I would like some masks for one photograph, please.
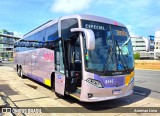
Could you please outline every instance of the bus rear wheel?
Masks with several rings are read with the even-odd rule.
[[[19,77],[24,78],[23,71],[21,66],[19,66],[17,70],[17,73]]]

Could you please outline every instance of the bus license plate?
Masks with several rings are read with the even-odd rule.
[[[114,90],[111,92],[115,95],[122,93],[121,92],[121,90]]]

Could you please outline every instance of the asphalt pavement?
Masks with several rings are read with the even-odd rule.
[[[4,92],[8,97],[17,107],[27,106],[33,106],[38,107],[36,106],[43,107],[57,107],[55,106],[64,107],[82,107],[86,109],[88,111],[95,112],[105,112],[111,110],[114,112],[115,110],[111,108],[128,107],[160,107],[160,84],[159,86],[160,80],[160,71],[148,70],[135,70],[135,83],[134,92],[132,95],[122,98],[100,102],[90,103],[81,102],[69,96],[64,99],[60,99],[56,97],[54,93],[47,87],[31,79],[25,78],[27,79],[22,79],[18,77],[15,71],[13,71],[13,63],[9,62],[3,62],[0,66],[1,71],[0,74],[0,91]]]
[[[141,70],[137,69],[139,70],[135,70],[135,86],[142,87],[148,89],[148,91],[150,91],[149,97],[156,98],[156,99],[160,99],[160,71],[156,70]],[[139,93],[145,94],[145,91],[137,90]]]
[[[0,63],[0,67],[1,66],[13,67],[13,62],[11,61],[2,61],[2,63]]]
[[[135,69],[135,88],[134,86],[135,93],[146,94],[146,91],[138,90],[136,89],[139,87],[145,88],[145,90],[151,91],[150,92],[149,96],[155,98],[160,99],[160,69],[159,71],[157,70],[147,70],[139,69]],[[13,66],[13,62],[9,61],[3,61],[2,65],[1,63],[0,66],[14,67]]]
[[[139,69],[135,69],[135,84],[134,91],[135,89],[135,94],[148,95],[153,98],[160,99],[160,70],[147,70]],[[0,65],[0,66],[13,67],[13,62],[9,61],[3,61]],[[136,88],[141,88],[139,87],[143,88],[145,88],[140,90]],[[150,95],[149,93],[150,91]],[[146,90],[148,91],[145,91]]]

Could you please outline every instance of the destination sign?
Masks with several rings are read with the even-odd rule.
[[[92,29],[101,30],[105,30],[105,27],[100,25],[90,24],[85,24],[85,28]]]
[[[116,30],[116,35],[121,36],[127,36],[127,33],[125,31],[121,30]]]
[[[83,23],[82,23],[84,28],[98,30],[106,30],[108,26],[109,29],[108,25],[101,23],[89,21],[83,21]]]

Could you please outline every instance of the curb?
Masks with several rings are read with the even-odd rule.
[[[8,96],[3,92],[0,92],[0,116],[3,115],[15,116],[17,115],[11,112],[5,112],[7,111],[3,112],[2,110],[3,108],[12,107],[16,107],[12,102]],[[19,113],[20,115],[22,114],[20,113]]]
[[[6,95],[2,92],[0,92],[0,108],[6,107],[7,104],[6,103],[5,98],[6,100]]]

